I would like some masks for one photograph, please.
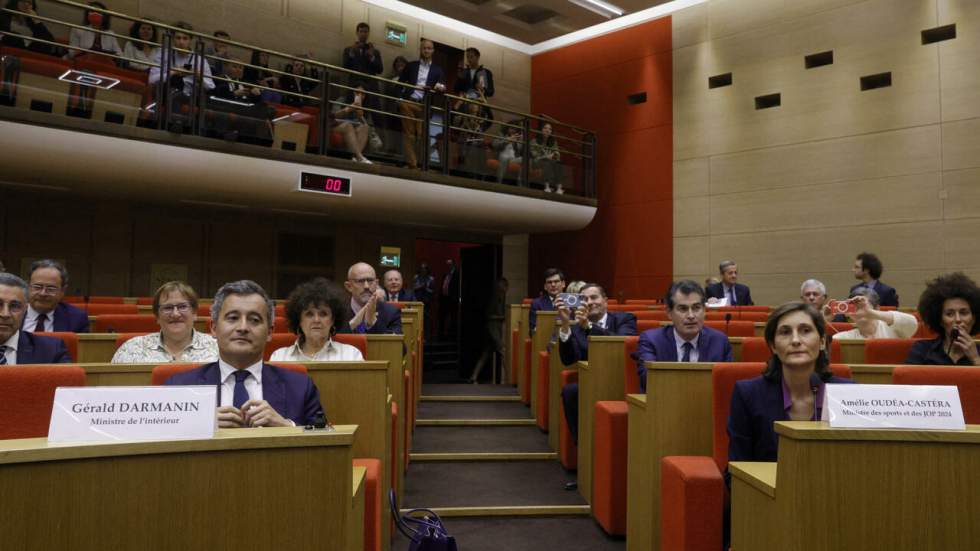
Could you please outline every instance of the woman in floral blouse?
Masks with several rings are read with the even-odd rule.
[[[173,281],[163,284],[154,295],[153,310],[160,328],[160,332],[133,338],[125,342],[116,352],[111,363],[157,363],[180,362],[212,362],[218,359],[217,343],[213,336],[193,330],[193,326],[198,307],[198,296],[191,286],[182,281]]]

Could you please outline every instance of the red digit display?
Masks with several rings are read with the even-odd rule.
[[[301,173],[300,184],[300,190],[347,196],[351,196],[351,180],[347,178],[307,173]]]

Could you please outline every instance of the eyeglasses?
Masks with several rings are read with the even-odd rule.
[[[48,294],[52,295],[57,293],[62,288],[55,286],[51,285],[35,284],[30,284],[30,290],[36,293]]]
[[[160,307],[161,312],[165,314],[170,315],[174,313],[175,311],[181,314],[185,314],[190,311],[191,307],[190,303],[181,303],[174,305],[164,305]]]
[[[18,301],[12,301],[8,302],[0,301],[0,312],[7,310],[11,315],[15,315],[19,314],[25,310],[27,306],[23,303]]]
[[[363,278],[359,279],[351,279],[350,282],[357,283],[361,285],[370,285],[374,284],[379,280],[376,278]]]

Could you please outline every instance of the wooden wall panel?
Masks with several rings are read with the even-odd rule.
[[[969,118],[980,117],[980,104],[977,100],[977,91],[980,86],[980,73],[976,70],[980,65],[980,2],[969,0],[939,0],[939,25],[957,24],[957,39],[938,43],[934,47],[938,49],[941,71],[942,93],[942,113],[943,121],[951,121]]]
[[[942,166],[944,170],[954,170],[968,168],[980,167],[980,118],[976,118],[946,123],[942,124]]]

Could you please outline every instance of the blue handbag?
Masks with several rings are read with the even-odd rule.
[[[449,535],[443,523],[438,515],[429,509],[413,509],[402,515],[397,505],[397,499],[394,489],[389,490],[389,499],[392,515],[398,528],[411,541],[407,551],[457,551],[457,546],[454,537]],[[425,514],[421,517],[417,516],[420,512]]]

